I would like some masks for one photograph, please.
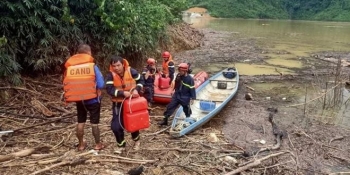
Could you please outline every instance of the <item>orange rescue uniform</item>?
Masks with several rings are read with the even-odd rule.
[[[122,78],[116,73],[112,70],[112,67],[110,67],[110,72],[112,73],[113,77],[113,81],[114,87],[118,90],[129,91],[132,89],[136,88],[136,82],[132,76],[131,73],[130,69],[131,69],[127,60],[124,59],[123,62],[125,71],[124,72],[123,78]],[[122,102],[124,98],[122,97],[112,97],[112,101],[115,102]]]
[[[64,92],[64,97],[66,102],[76,102],[95,98],[99,95],[96,89],[96,81],[94,67],[94,59],[88,54],[76,54],[68,59],[65,64],[66,70],[64,74],[63,86]]]

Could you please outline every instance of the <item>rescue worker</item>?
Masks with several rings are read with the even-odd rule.
[[[100,140],[100,131],[98,125],[100,120],[101,100],[101,90],[104,86],[104,79],[97,65],[94,64],[94,59],[91,55],[91,49],[89,45],[85,44],[82,44],[78,46],[77,54],[74,55],[67,60],[64,65],[65,68],[64,73],[63,88],[64,86],[64,97],[66,102],[76,102],[77,116],[77,120],[78,122],[76,130],[76,135],[78,139],[79,143],[77,147],[79,151],[83,150],[87,147],[87,143],[83,140],[84,132],[84,128],[87,118],[87,112],[91,113],[90,114],[90,122],[92,126],[92,133],[94,137],[96,146],[95,144],[94,150],[100,150],[104,148],[104,146]]]
[[[126,143],[124,136],[124,131],[123,112],[122,103],[124,99],[130,97],[130,96],[134,97],[138,97],[140,92],[143,87],[144,81],[142,76],[138,72],[138,71],[130,67],[128,61],[119,56],[112,56],[110,63],[110,71],[106,77],[106,89],[108,94],[112,97],[111,99],[113,103],[112,105],[113,117],[111,123],[111,128],[115,136],[117,143],[118,148],[115,153],[120,153],[125,149]],[[140,145],[139,138],[140,140],[139,131],[134,131],[136,132],[131,133],[132,139],[135,143],[133,148],[138,150]]]
[[[193,104],[193,100],[197,99],[196,98],[195,88],[194,83],[194,79],[188,74],[189,66],[187,63],[181,63],[179,66],[178,70],[179,72],[176,77],[175,82],[174,91],[175,89],[174,95],[173,93],[171,101],[167,106],[166,110],[164,113],[164,117],[163,121],[158,124],[161,125],[168,125],[168,119],[173,113],[178,106],[179,105],[181,105],[185,114],[188,119],[192,113],[191,114],[190,104]]]
[[[164,78],[169,77],[170,79],[169,85],[171,85],[172,80],[173,82],[175,70],[175,65],[171,55],[168,51],[166,51],[162,53],[163,62],[162,65],[162,77]]]
[[[156,69],[156,60],[152,58],[148,58],[147,61],[147,66],[144,68],[142,73],[143,77],[145,83],[143,89],[144,87],[144,96],[147,100],[149,108],[153,102],[154,89],[154,85]]]

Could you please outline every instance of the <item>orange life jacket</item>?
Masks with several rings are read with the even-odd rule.
[[[131,73],[130,69],[131,69],[127,60],[125,59],[123,59],[124,69],[124,75],[122,79],[117,73],[116,73],[112,70],[112,66],[110,66],[110,72],[112,73],[113,77],[114,87],[118,90],[129,91],[134,88],[136,87],[136,82],[132,76]],[[114,102],[122,102],[124,98],[125,97],[112,97],[111,101],[112,100]]]
[[[76,54],[68,59],[65,64],[66,72],[65,70],[63,82],[64,96],[66,102],[76,102],[95,98],[99,95],[96,89],[96,81],[94,67],[94,58],[87,54]]]
[[[165,74],[168,78],[169,74],[169,69],[168,64],[171,62],[173,62],[171,54],[167,61],[163,61],[162,66],[163,70],[163,74]]]

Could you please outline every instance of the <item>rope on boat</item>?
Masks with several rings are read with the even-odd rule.
[[[171,128],[175,131],[180,131],[187,127],[189,127],[191,125],[190,121],[194,121],[195,122],[201,119],[199,118],[201,117],[197,117],[197,118],[193,116],[190,117],[189,120],[186,121],[186,118],[183,116],[177,118],[177,122],[175,126],[176,127]]]

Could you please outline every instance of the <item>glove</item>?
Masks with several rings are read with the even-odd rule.
[[[188,74],[191,74],[192,73],[192,69],[189,69],[188,72]]]

